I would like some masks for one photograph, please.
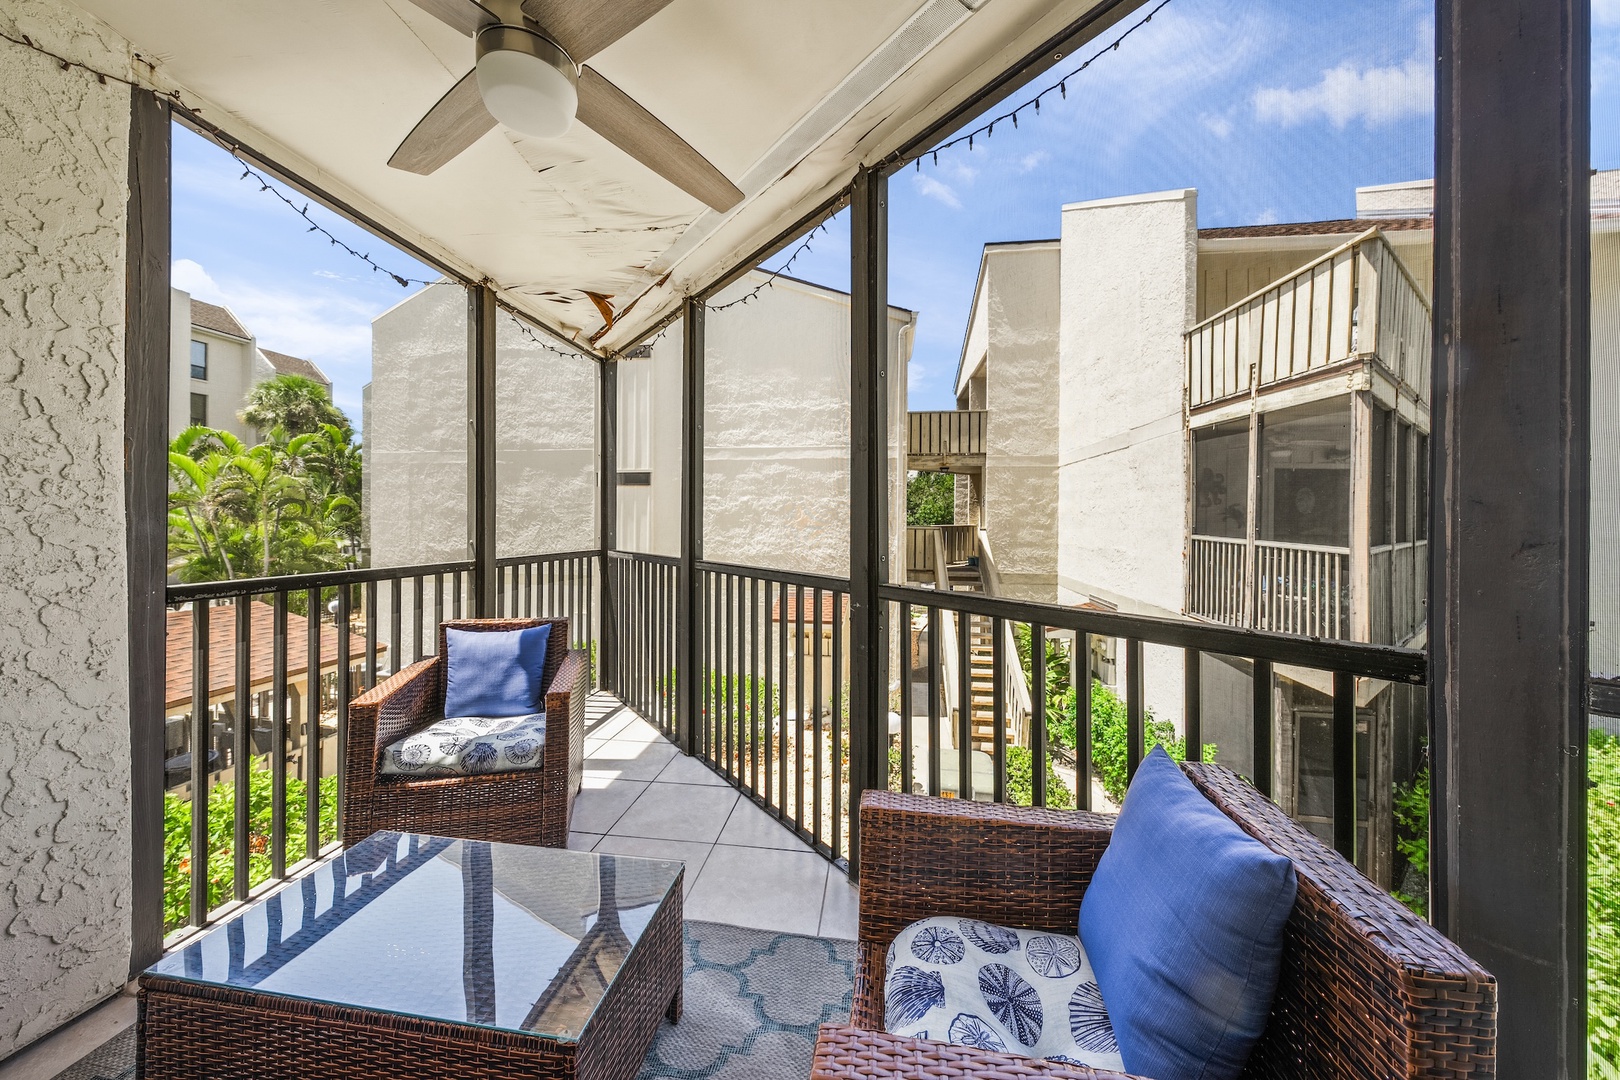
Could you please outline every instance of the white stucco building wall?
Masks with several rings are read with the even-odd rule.
[[[705,326],[705,484],[704,558],[714,561],[839,576],[848,575],[849,536],[850,340],[848,294],[780,276],[750,302],[707,314]],[[619,361],[619,471],[650,471],[648,487],[619,487],[619,546],[671,556],[679,553],[682,335],[678,322],[653,341],[650,357]],[[905,374],[913,337],[915,314],[892,306],[889,315],[890,495],[891,566],[903,575]],[[716,308],[750,292],[766,278],[756,270],[713,299]]]
[[[995,565],[1002,596],[1049,603],[1057,601],[1059,400],[1053,389],[1059,379],[1060,247],[1057,240],[986,245],[957,384],[957,397],[983,395],[970,405],[988,410],[980,519]]]
[[[131,868],[127,578],[123,483],[125,255],[130,89],[61,68],[47,57],[0,42],[0,193],[0,483],[0,562],[7,570],[0,596],[0,1059],[122,988],[129,968]],[[130,72],[128,45],[99,24],[52,0],[0,0],[0,29],[113,73]]]
[[[171,288],[170,323],[171,346],[170,361],[169,432],[171,439],[191,425],[191,395],[198,394],[206,398],[206,426],[229,432],[250,447],[260,440],[258,432],[241,421],[240,414],[254,385],[274,377],[277,372],[259,352],[254,337],[228,334],[193,322],[192,297],[182,290]],[[191,342],[200,341],[207,346],[206,378],[198,379],[191,375]]]
[[[1058,600],[1068,604],[1090,595],[1119,605],[1122,610],[1159,614],[1179,614],[1184,604],[1185,542],[1189,504],[1183,407],[1183,333],[1192,324],[1196,300],[1197,192],[1186,189],[1066,205],[1062,214],[1062,304],[1060,344],[1058,487],[1059,491]],[[1182,678],[1180,653],[1148,647],[1144,685],[1148,705],[1158,718],[1179,721]]]
[[[371,565],[410,565],[468,558],[467,300],[463,288],[442,283],[422,290],[373,320],[372,378],[365,400],[365,460]],[[559,356],[536,343],[505,313],[498,316],[496,397],[497,557],[559,552],[596,546],[596,365],[585,356]]]

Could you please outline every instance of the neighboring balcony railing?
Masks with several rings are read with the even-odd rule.
[[[1187,399],[1193,410],[1353,361],[1374,359],[1422,401],[1428,401],[1431,336],[1430,306],[1422,291],[1376,227],[1198,324],[1185,335]]]
[[[1240,628],[1332,638],[1348,638],[1350,630],[1349,548],[1262,541],[1254,543],[1254,574],[1252,588],[1247,585],[1248,544],[1241,538],[1193,536],[1192,543],[1187,612]]]
[[[910,470],[933,471],[980,467],[984,464],[986,448],[987,412],[982,410],[947,410],[943,411],[916,411],[908,413],[907,465]]]
[[[939,559],[943,554],[945,564],[960,563],[978,554],[976,526],[971,525],[945,525],[941,526],[908,526],[906,530],[906,571],[908,580],[933,581],[940,570]]]
[[[341,773],[350,701],[380,680],[437,651],[437,624],[471,611],[472,562],[458,562],[168,586],[165,748],[165,820],[182,823],[165,837],[165,931],[208,924],[221,905],[246,899],[336,848],[341,831]],[[498,612],[510,616],[569,617],[573,648],[591,648],[595,638],[593,583],[595,551],[501,559],[497,564]]]

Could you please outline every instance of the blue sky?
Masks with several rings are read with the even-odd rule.
[[[951,150],[891,180],[890,301],[920,312],[909,397],[913,408],[952,408],[951,386],[981,249],[986,242],[1057,236],[1064,202],[1182,187],[1197,187],[1203,227],[1353,216],[1355,187],[1432,176],[1432,3],[1428,0],[1175,0],[1146,26],[1069,83],[1067,98],[1045,97],[1039,117],[1022,112],[1018,130],[1001,123],[990,140]],[[257,184],[236,179],[242,170],[221,150],[179,129],[175,141],[175,282],[203,299],[228,303],[268,348],[314,359],[334,380],[337,401],[358,421],[360,390],[369,376],[369,320],[409,293],[328,244]],[[1593,164],[1601,168],[1620,167],[1620,0],[1594,0],[1593,83]],[[847,212],[795,262],[792,274],[842,288],[849,282]],[[342,238],[406,276],[432,278],[427,268],[316,206],[311,212]],[[1052,80],[1047,75],[1010,99],[1018,102]]]

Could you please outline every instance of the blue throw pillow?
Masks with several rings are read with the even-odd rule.
[[[1207,800],[1162,749],[1157,746],[1135,774],[1110,841],[1082,901],[1078,925],[1086,954],[1092,962],[1127,1071],[1161,1080],[1235,1080],[1267,1022],[1278,979],[1284,926],[1295,902],[1298,881],[1291,861],[1252,838]]]
[[[447,630],[445,716],[505,717],[542,712],[542,680],[551,624],[536,627],[506,631],[483,631]]]

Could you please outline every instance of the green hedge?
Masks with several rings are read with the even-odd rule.
[[[191,898],[190,841],[192,820],[191,801],[165,794],[165,931],[173,930],[188,921]],[[208,802],[209,829],[208,862],[210,909],[234,897],[234,839],[235,801],[234,782],[222,782],[211,787]],[[273,774],[260,768],[250,773],[249,794],[249,888],[270,879]],[[307,804],[305,780],[286,778],[286,852],[288,864],[303,858],[306,844],[305,812]],[[337,839],[337,777],[331,776],[320,779],[320,840],[323,845]]]
[[[1589,744],[1588,861],[1588,1019],[1590,1076],[1596,1080],[1620,1079],[1620,804],[1620,741],[1599,731],[1592,731]]]

